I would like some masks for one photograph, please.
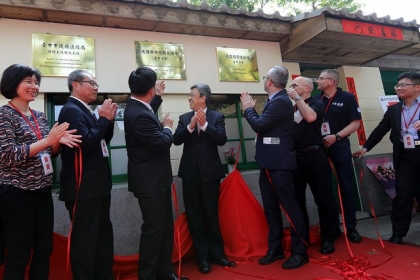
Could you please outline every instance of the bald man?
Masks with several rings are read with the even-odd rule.
[[[294,126],[293,137],[295,154],[298,166],[294,176],[294,184],[296,197],[303,213],[307,231],[304,236],[307,242],[309,242],[309,219],[306,207],[306,188],[308,183],[311,190],[318,209],[321,233],[321,245],[320,252],[323,254],[330,254],[334,252],[335,230],[335,223],[337,212],[332,189],[332,184],[331,171],[323,144],[323,138],[321,133],[321,129],[324,113],[324,103],[319,99],[315,99],[310,96],[313,89],[313,83],[311,79],[304,77],[298,77],[292,81],[291,85],[287,91],[288,97],[295,101]]]

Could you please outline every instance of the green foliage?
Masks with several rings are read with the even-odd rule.
[[[305,12],[311,12],[324,7],[329,7],[333,9],[337,9],[346,8],[350,12],[354,12],[363,7],[363,5],[357,2],[357,0],[206,0],[209,6],[214,7],[219,7],[223,4],[225,4],[231,9],[237,9],[244,7],[250,12],[258,10],[263,8],[270,4],[274,4],[278,6],[281,10],[281,14],[295,15],[304,13]],[[199,5],[205,0],[188,0],[189,3],[193,5]],[[173,2],[179,2],[182,0],[170,0]]]

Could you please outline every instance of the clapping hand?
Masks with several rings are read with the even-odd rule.
[[[248,108],[254,108],[256,103],[256,100],[252,99],[252,96],[247,92],[242,92],[241,95],[240,99],[242,103],[243,109],[244,110],[246,110]]]
[[[82,142],[79,138],[83,137],[81,135],[77,135],[73,134],[78,130],[74,129],[73,130],[69,130],[65,131],[64,135],[60,138],[59,143],[67,146],[71,148],[76,147],[78,147],[81,142]]]

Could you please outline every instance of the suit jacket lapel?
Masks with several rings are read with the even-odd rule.
[[[75,104],[79,107],[90,117],[95,121],[97,121],[96,116],[83,104],[78,100],[74,98],[70,97],[69,96],[68,102],[70,102]]]

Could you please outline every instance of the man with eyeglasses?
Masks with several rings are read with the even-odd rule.
[[[220,229],[218,213],[218,204],[220,193],[220,180],[225,177],[217,147],[224,145],[227,141],[225,126],[225,118],[222,113],[212,110],[208,107],[211,101],[211,88],[206,84],[196,84],[190,87],[188,99],[191,111],[181,115],[174,136],[173,143],[178,146],[183,144],[183,151],[180,163],[178,175],[182,180],[184,204],[190,231],[200,272],[204,274],[211,272],[210,261],[224,267],[236,267],[235,262],[229,261],[225,255],[222,235]]]
[[[353,94],[343,90],[338,86],[339,82],[339,73],[334,69],[326,69],[321,72],[317,82],[317,89],[323,92],[315,97],[323,101],[325,108],[321,131],[323,137],[324,145],[327,149],[327,154],[333,163],[338,179],[344,211],[344,219],[347,232],[347,239],[354,243],[360,243],[362,238],[356,229],[357,222],[356,217],[356,198],[355,191],[352,184],[353,168],[352,156],[350,146],[350,141],[348,136],[359,128],[361,117],[361,111],[357,102]],[[338,215],[335,221],[337,228],[337,237],[342,233],[340,232]]]
[[[420,122],[419,118],[420,108],[420,72],[412,71],[400,74],[397,79],[397,85],[394,87],[398,96],[402,101],[389,107],[378,125],[372,132],[361,150],[356,151],[353,155],[362,158],[364,154],[374,148],[390,130],[390,139],[393,145],[393,161],[396,172],[396,195],[392,201],[391,220],[393,233],[389,241],[398,244],[403,244],[403,237],[405,237],[410,227],[413,204],[413,197],[418,196],[419,189],[419,182],[418,175],[420,172]]]
[[[294,176],[294,184],[296,197],[302,210],[306,227],[305,240],[309,245],[309,219],[306,206],[306,188],[308,183],[312,192],[318,211],[320,227],[321,243],[320,253],[325,254],[332,254],[335,250],[334,243],[336,236],[336,227],[335,222],[338,217],[332,186],[331,172],[323,143],[323,139],[320,132],[322,124],[325,108],[322,100],[311,98],[311,93],[313,89],[313,83],[311,79],[304,77],[298,77],[293,80],[291,85],[287,92],[289,98],[295,101],[294,126],[293,140],[297,163],[297,169]]]
[[[78,134],[82,135],[80,149],[81,157],[76,157],[74,149],[63,146],[61,153],[62,165],[60,176],[60,190],[59,199],[64,201],[72,222],[70,256],[73,279],[98,279],[109,280],[114,279],[112,273],[114,253],[112,224],[110,218],[111,190],[112,184],[110,167],[108,161],[109,153],[107,146],[113,137],[114,119],[117,109],[117,104],[110,99],[105,100],[102,106],[97,108],[99,119],[94,115],[89,104],[97,100],[98,85],[91,74],[83,70],[76,70],[68,75],[68,87],[71,95],[61,110],[58,119],[59,123],[68,122],[70,129],[76,129]]]
[[[259,183],[264,210],[269,229],[267,254],[259,260],[259,264],[267,265],[285,257],[281,243],[283,236],[283,224],[280,203],[293,224],[291,231],[291,256],[281,265],[285,269],[291,269],[298,268],[309,262],[306,246],[303,241],[306,231],[303,216],[295,195],[294,186],[294,172],[296,168],[296,158],[293,148],[293,106],[288,96],[285,88],[288,80],[289,74],[288,70],[281,66],[276,66],[268,71],[267,76],[264,80],[264,89],[268,94],[268,100],[260,116],[254,108],[256,101],[246,92],[241,93],[241,101],[244,112],[244,116],[253,130],[257,133],[256,146],[256,161],[260,169]]]

